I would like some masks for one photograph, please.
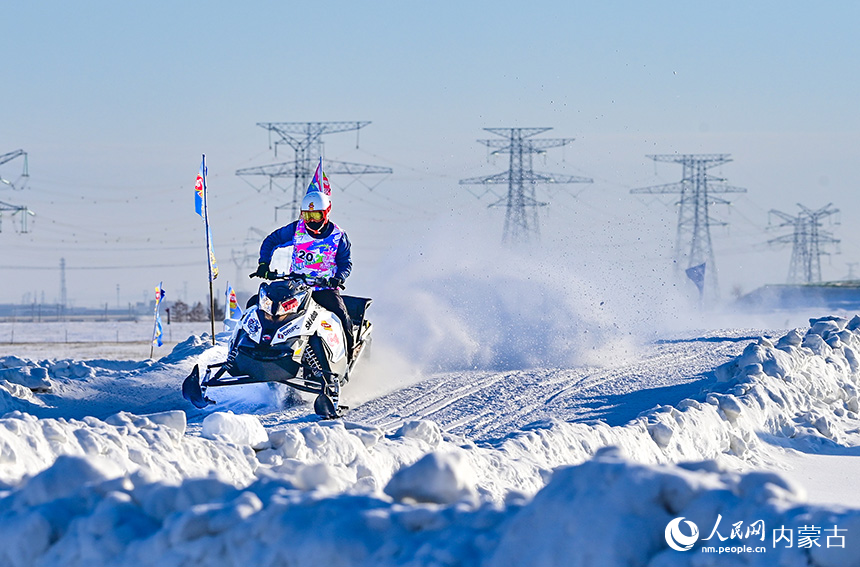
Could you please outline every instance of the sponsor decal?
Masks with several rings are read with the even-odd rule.
[[[305,324],[305,330],[309,330],[313,324],[313,323],[317,317],[318,313],[317,311],[313,311],[308,317],[308,318]]]
[[[256,310],[252,310],[244,321],[243,328],[247,331],[249,338],[255,342],[259,342],[262,331],[262,326],[256,314]]]
[[[331,325],[326,321],[324,319],[320,324],[322,328],[328,331],[331,331],[332,329]]]
[[[290,326],[286,328],[279,329],[275,336],[279,339],[283,340],[290,336],[294,333],[299,330],[300,324],[295,323]]]

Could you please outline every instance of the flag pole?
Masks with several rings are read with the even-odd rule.
[[[206,188],[206,176],[205,155],[204,153],[202,158],[203,164],[203,203],[204,221],[206,236],[206,247],[209,284],[210,313],[211,333],[212,346],[216,344],[214,325],[214,301],[213,280],[211,242],[211,233],[209,229],[208,206],[208,196]]]
[[[155,337],[157,326],[157,315],[158,303],[156,300],[156,314],[154,317],[153,332],[152,334],[153,336],[150,341],[150,354],[149,359],[153,359],[154,349]]]

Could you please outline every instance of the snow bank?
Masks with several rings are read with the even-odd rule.
[[[602,423],[584,424],[553,421],[533,424],[522,432],[513,433],[498,448],[512,458],[528,458],[546,468],[586,460],[602,446],[620,446],[630,458],[640,462],[659,463],[714,459],[732,467],[773,466],[774,460],[768,456],[772,446],[791,445],[817,452],[828,444],[860,444],[857,437],[859,365],[860,339],[860,317],[849,320],[837,317],[811,321],[812,326],[803,337],[797,330],[789,332],[775,344],[763,338],[748,345],[740,356],[715,370],[717,381],[700,400],[684,399],[676,407],[660,406],[646,412],[624,426],[610,427]]]
[[[716,369],[713,385],[699,398],[649,410],[623,426],[552,421],[535,423],[498,441],[479,445],[444,431],[426,419],[406,422],[393,431],[346,421],[293,424],[283,429],[264,429],[257,417],[221,412],[206,416],[199,436],[187,434],[184,413],[175,411],[143,416],[121,411],[105,419],[38,418],[18,409],[0,420],[0,565],[282,565],[287,560],[302,564],[393,565],[608,565],[785,565],[846,566],[860,564],[854,534],[860,534],[860,511],[804,505],[802,491],[777,474],[750,470],[778,463],[777,453],[785,446],[810,451],[858,445],[860,317],[813,319],[807,332],[792,331],[775,342],[763,339],[750,343],[740,356]],[[809,526],[818,528],[820,547],[785,546],[772,530],[790,531],[796,539]],[[681,540],[693,540],[691,551],[671,550],[667,532],[674,521],[697,526],[698,537],[679,531]],[[0,389],[23,404],[34,392],[19,385]],[[712,544],[717,549],[766,547],[766,551],[707,551]],[[168,364],[189,366],[177,354]],[[845,548],[828,544],[848,540]]]
[[[269,446],[268,436],[259,419],[251,415],[235,415],[232,411],[212,413],[203,420],[201,435],[205,438],[222,441],[238,445],[248,445],[255,449],[262,449]]]
[[[320,564],[361,566],[446,565],[510,567],[526,565],[542,567],[640,565],[666,566],[723,565],[801,565],[837,567],[857,565],[860,555],[855,546],[825,547],[825,532],[833,530],[847,540],[860,529],[860,510],[824,510],[799,503],[797,490],[775,473],[739,474],[722,470],[713,462],[679,466],[633,464],[614,450],[604,450],[588,463],[556,470],[548,484],[529,502],[522,500],[504,505],[427,504],[408,506],[379,497],[343,494],[329,496],[303,490],[270,474],[242,489],[214,479],[187,480],[177,486],[147,482],[141,475],[110,479],[116,471],[103,471],[74,458],[63,459],[13,495],[0,501],[0,563],[16,567],[37,564],[139,566],[219,565],[224,567]],[[680,552],[668,548],[665,527],[676,517],[699,525],[700,537],[692,551]],[[773,530],[796,530],[812,525],[822,529],[819,549],[773,543]],[[52,500],[31,485],[56,484],[41,480],[41,475],[55,478],[72,472],[85,482],[56,491],[61,500]],[[766,549],[758,553],[707,553],[701,549],[708,534],[722,547],[756,546]]]
[[[0,383],[5,382],[22,386],[36,392],[45,392],[50,391],[51,384],[48,378],[48,373],[47,369],[40,367],[28,360],[13,356],[0,358]]]
[[[721,469],[713,461],[675,466],[651,466],[632,464],[615,449],[600,451],[596,458],[579,466],[557,469],[550,483],[526,506],[506,522],[498,544],[485,564],[489,567],[512,567],[524,565],[554,567],[645,565],[653,566],[748,565],[769,566],[774,565],[847,566],[859,564],[860,552],[845,535],[860,526],[860,510],[826,510],[799,503],[803,493],[777,474],[756,472],[741,475]],[[679,551],[668,547],[667,526],[677,518],[693,523],[699,531],[690,550]],[[774,530],[795,533],[804,526],[817,526],[819,545],[801,546],[796,538],[790,548],[785,541],[775,541]],[[835,525],[843,540],[825,540]],[[703,548],[712,546],[718,550],[713,552]]]
[[[119,413],[103,421],[90,417],[83,420],[39,419],[29,414],[15,411],[0,419],[0,487],[10,488],[19,486],[29,478],[52,466],[60,456],[73,456],[85,459],[107,460],[114,464],[123,474],[140,473],[162,481],[178,482],[184,478],[217,474],[238,484],[251,482],[257,462],[251,447],[220,443],[185,435],[185,414],[177,411],[147,416]],[[69,475],[69,482],[77,482],[76,475]]]
[[[427,454],[414,464],[395,473],[383,491],[396,500],[413,503],[419,502],[428,503],[449,504],[461,501],[475,501],[476,495],[477,476],[468,463],[467,459],[461,451],[454,452],[435,452]]]

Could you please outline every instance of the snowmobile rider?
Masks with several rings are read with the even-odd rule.
[[[270,263],[275,250],[282,247],[293,246],[290,272],[325,279],[327,283],[326,287],[316,286],[311,296],[319,305],[335,314],[342,322],[345,331],[348,362],[352,361],[354,344],[353,325],[339,291],[350,273],[352,266],[350,244],[346,232],[329,219],[331,200],[325,193],[313,191],[306,194],[302,201],[300,219],[274,231],[263,240],[261,247],[257,270],[248,276],[269,279],[275,275],[270,270]]]

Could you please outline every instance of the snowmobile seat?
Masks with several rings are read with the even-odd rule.
[[[342,298],[346,307],[348,314],[353,323],[354,327],[362,328],[364,323],[365,313],[372,300],[369,298],[363,298],[346,295],[342,295]]]

